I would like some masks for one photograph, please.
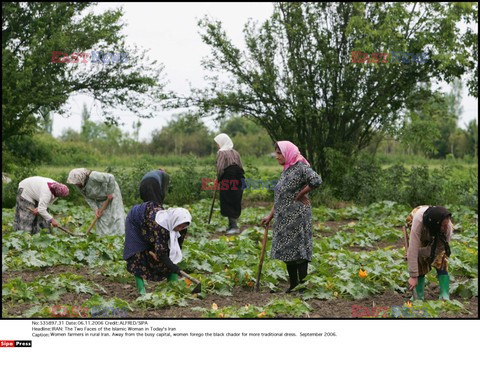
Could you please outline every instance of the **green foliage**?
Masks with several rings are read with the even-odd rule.
[[[301,3],[275,2],[272,16],[260,24],[249,22],[244,29],[246,52],[242,51],[229,39],[220,22],[205,17],[199,21],[202,40],[211,48],[210,58],[204,62],[205,69],[213,74],[210,85],[202,90],[196,90],[186,103],[209,113],[240,113],[244,116],[253,118],[266,129],[272,140],[292,140],[325,180],[329,180],[333,170],[328,166],[327,149],[333,149],[348,157],[354,156],[369,144],[374,134],[389,131],[419,83],[427,83],[433,78],[441,78],[450,81],[467,73],[474,74],[479,62],[470,49],[476,50],[474,29],[465,38],[457,27],[461,18],[475,19],[477,7],[473,2],[458,7],[450,4],[417,3],[415,8],[406,3]],[[427,52],[427,63],[352,63],[351,54],[354,50],[365,53],[402,51],[413,53]],[[420,27],[413,26],[419,18],[433,20]],[[218,76],[222,73],[229,73],[228,82],[220,83]],[[476,85],[476,76],[472,77],[471,84]]]
[[[149,146],[150,152],[154,154],[166,154],[173,153],[176,155],[189,154],[193,154],[201,156],[212,154],[214,151],[215,142],[213,140],[214,136],[209,132],[207,128],[197,115],[186,113],[181,115],[177,115],[167,123],[168,124],[159,131],[152,132],[152,140]]]
[[[113,113],[114,108],[128,109],[139,116],[150,117],[153,113],[144,113],[158,106],[158,102],[163,98],[162,67],[146,60],[146,51],[127,47],[125,43],[126,36],[121,31],[123,27],[121,10],[108,10],[99,14],[87,12],[94,3],[2,3],[2,135],[2,142],[10,140],[13,136],[30,135],[38,128],[40,120],[33,116],[44,111],[63,113],[65,103],[72,94],[82,92],[93,95],[100,103],[108,123],[113,123],[117,120]],[[52,51],[59,51],[69,55],[84,52],[88,50],[128,54],[128,63],[104,63],[101,68],[81,68],[85,65],[80,62],[52,63]]]

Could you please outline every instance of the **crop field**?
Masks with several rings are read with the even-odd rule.
[[[14,209],[2,209],[2,314],[4,318],[106,317],[159,318],[364,318],[380,317],[415,318],[478,318],[478,214],[467,207],[449,207],[453,215],[455,230],[451,245],[452,253],[449,266],[451,301],[438,301],[439,288],[435,272],[431,271],[426,278],[425,302],[409,302],[412,293],[407,289],[408,275],[401,227],[410,208],[391,202],[379,202],[363,207],[353,205],[335,209],[314,207],[314,253],[303,292],[284,293],[288,280],[284,263],[270,258],[271,236],[270,230],[259,292],[254,290],[264,231],[258,224],[271,208],[272,203],[258,202],[244,209],[240,218],[241,234],[229,237],[222,235],[225,220],[216,211],[209,226],[207,222],[210,201],[201,200],[188,207],[194,218],[183,247],[184,260],[178,266],[202,282],[202,291],[198,294],[190,293],[195,285],[183,278],[176,282],[146,282],[147,293],[139,297],[133,275],[128,273],[123,259],[123,236],[98,237],[94,234],[75,237],[54,228],[52,234],[47,231],[34,235],[12,231]],[[61,200],[48,208],[63,226],[78,234],[84,234],[93,216],[91,209]]]

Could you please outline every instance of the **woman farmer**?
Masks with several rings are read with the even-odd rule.
[[[216,164],[217,172],[217,179],[219,184],[220,194],[220,200],[221,214],[229,219],[229,224],[226,233],[228,235],[236,234],[240,233],[237,223],[241,213],[241,204],[243,191],[242,186],[242,179],[244,179],[244,172],[242,162],[239,153],[233,149],[233,143],[228,135],[223,133],[216,136],[214,139],[219,148],[217,155],[217,160]]]
[[[182,259],[181,246],[186,234],[186,228],[191,224],[191,214],[184,208],[172,208],[164,211],[158,203],[152,202],[146,202],[141,204],[133,206],[127,216],[126,223],[126,233],[124,247],[123,259],[127,261],[127,270],[138,278],[143,278],[154,281],[159,281],[165,278],[169,280],[177,280],[180,270],[177,265]],[[142,283],[140,293],[144,293],[145,291]]]
[[[19,183],[16,201],[16,209],[13,227],[14,231],[21,230],[34,234],[38,232],[43,228],[50,228],[50,224],[55,227],[59,225],[47,211],[48,206],[54,202],[59,197],[65,197],[69,195],[69,190],[67,186],[57,182],[52,179],[38,176],[35,176],[24,179]]]
[[[74,184],[78,187],[81,193],[85,198],[90,207],[94,210],[98,220],[96,224],[96,231],[98,235],[123,235],[125,232],[125,216],[121,192],[119,187],[112,174],[88,170],[84,168],[80,168],[71,170],[66,183]],[[107,199],[111,201],[103,212],[101,210],[102,206]]]
[[[169,179],[169,175],[162,169],[151,171],[144,175],[141,180],[139,190],[141,199],[145,202],[152,201],[158,204],[163,205],[165,197],[168,191]]]
[[[267,226],[274,217],[271,257],[285,262],[290,280],[290,285],[286,292],[288,293],[305,279],[309,263],[312,257],[312,210],[307,194],[322,183],[321,177],[311,169],[307,160],[301,155],[297,146],[288,141],[278,141],[275,146],[277,162],[283,166],[283,171],[275,188],[274,199],[274,205],[269,215],[262,220],[262,225]]]
[[[418,299],[424,300],[425,275],[431,270],[432,266],[436,269],[440,287],[440,292],[439,299],[449,300],[449,286],[448,259],[450,252],[449,242],[453,232],[453,225],[451,221],[451,214],[446,208],[439,206],[419,206],[413,210],[407,218],[407,228],[410,228],[409,246],[407,252],[408,268],[410,276],[409,281],[410,291],[415,287]]]

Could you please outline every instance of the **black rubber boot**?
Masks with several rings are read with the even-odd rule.
[[[303,263],[299,264],[298,265],[299,283],[303,283],[304,282],[304,278],[307,276],[308,272],[308,261],[304,261]]]
[[[290,293],[294,287],[295,288],[298,284],[298,267],[296,263],[297,262],[290,262],[286,263],[286,264],[290,282],[290,287],[284,292],[289,293]]]
[[[237,219],[228,217],[229,223],[229,227],[226,233],[228,235],[238,234],[239,233],[239,229],[237,223]]]

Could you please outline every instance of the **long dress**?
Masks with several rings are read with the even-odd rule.
[[[105,210],[103,214],[98,220],[96,224],[96,233],[99,235],[125,235],[125,215],[122,197],[120,189],[112,174],[93,171],[90,174],[85,186],[80,190],[89,205],[94,211],[101,208],[103,204],[107,199],[107,195],[112,194],[114,197]]]
[[[319,187],[323,180],[316,172],[303,162],[298,162],[283,171],[275,188],[274,199],[274,213],[273,234],[271,256],[274,259],[278,259],[286,262],[307,260],[311,261],[313,249],[312,232],[312,210],[311,205],[306,205],[299,201],[295,203],[294,199],[305,186],[308,185],[313,188]]]
[[[229,218],[238,219],[241,214],[241,205],[243,193],[243,188],[242,181],[245,177],[244,176],[243,164],[239,154],[235,149],[224,151],[218,151],[217,158],[217,175],[220,191],[219,195],[220,203],[221,215]]]

